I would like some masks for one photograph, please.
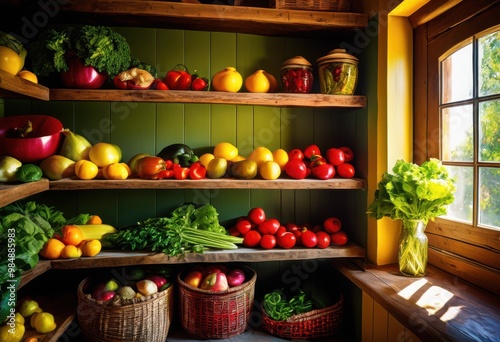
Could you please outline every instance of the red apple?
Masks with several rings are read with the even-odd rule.
[[[203,279],[203,274],[201,271],[197,270],[191,270],[185,275],[184,280],[185,283],[194,287],[198,288],[200,285]]]
[[[95,286],[94,287],[92,291],[91,296],[93,299],[97,299],[99,297],[105,292],[107,291],[106,287],[106,283],[100,283]]]
[[[109,301],[115,297],[116,293],[113,291],[105,291],[96,298],[96,300],[103,301]]]
[[[336,148],[331,148],[326,151],[326,158],[329,163],[335,166],[337,166],[344,163],[345,161],[345,156],[344,152],[340,149]]]
[[[153,281],[157,286],[159,290],[161,288],[168,282],[166,278],[162,276],[154,274],[151,274],[147,276],[144,278]]]
[[[344,156],[345,162],[348,162],[354,159],[354,154],[351,148],[344,146],[338,148],[344,152]]]
[[[205,274],[216,273],[222,273],[226,274],[228,272],[228,268],[226,266],[220,265],[208,265],[205,269]]]
[[[238,269],[237,268],[229,271],[226,275],[227,281],[229,286],[232,287],[240,285],[245,281],[245,274],[242,269]]]
[[[229,287],[226,275],[224,273],[220,272],[215,272],[217,273],[211,273],[206,276],[203,280],[200,286],[201,289],[205,290],[220,291],[224,291],[228,289]]]

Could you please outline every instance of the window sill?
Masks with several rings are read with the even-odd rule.
[[[352,282],[376,301],[400,322],[422,340],[463,341],[500,341],[500,301],[499,297],[481,290],[431,265],[428,266],[427,275],[421,278],[406,277],[400,274],[396,264],[382,266],[364,265],[355,260],[344,259],[332,261],[333,265]]]

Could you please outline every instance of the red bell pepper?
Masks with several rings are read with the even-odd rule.
[[[174,173],[174,178],[178,180],[184,180],[188,178],[190,169],[187,167],[182,167],[178,164],[173,164],[172,167],[172,169]]]
[[[191,86],[192,80],[191,74],[190,74],[185,66],[181,64],[177,64],[172,70],[168,71],[166,75],[164,80],[168,88],[172,90],[189,90]]]
[[[189,175],[190,179],[196,180],[205,178],[207,171],[205,167],[200,163],[202,162],[194,162],[189,168]]]

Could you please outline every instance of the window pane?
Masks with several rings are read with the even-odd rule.
[[[448,207],[447,218],[459,221],[464,221],[468,223],[472,223],[473,193],[473,167],[452,166],[446,165],[447,168],[451,177],[455,178],[456,184],[455,182],[456,187],[455,198],[454,202]]]
[[[478,39],[478,49],[479,71],[478,75],[479,77],[479,96],[491,95],[500,93],[500,31],[497,31]]]
[[[462,106],[451,107],[442,109],[442,159],[445,161],[473,161],[473,105],[464,105]]]
[[[500,168],[480,168],[479,177],[480,186],[479,211],[479,224],[489,226],[500,230]]]
[[[472,51],[472,44],[468,44],[445,59],[441,64],[442,70],[442,103],[446,103],[469,99],[473,96],[473,74]]]
[[[479,129],[479,160],[482,161],[500,162],[500,100],[493,100],[479,103],[479,120],[480,124]]]

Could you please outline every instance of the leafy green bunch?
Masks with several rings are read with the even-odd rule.
[[[67,27],[59,30],[53,29],[47,30],[40,35],[39,38],[29,45],[28,49],[32,70],[36,75],[47,76],[54,72],[67,71],[69,67],[65,56],[71,51],[83,61],[84,65],[92,66],[100,72],[106,73],[111,77],[128,68],[131,62],[131,57],[130,46],[124,37],[110,28],[103,26],[98,26],[87,25],[80,27]]]
[[[368,214],[377,219],[387,216],[394,220],[400,219],[403,220],[422,220],[426,223],[438,216],[446,214],[448,205],[454,202],[455,184],[454,178],[450,178],[447,170],[438,159],[432,158],[419,166],[412,163],[408,163],[403,160],[398,160],[392,170],[393,174],[386,172],[378,184],[378,188],[375,192],[375,197],[368,209]]]

